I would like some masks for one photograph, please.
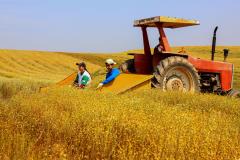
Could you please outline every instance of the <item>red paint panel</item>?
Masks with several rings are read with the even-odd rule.
[[[171,50],[167,37],[162,26],[163,25],[157,24],[160,36],[161,40],[161,44],[163,45],[163,51],[168,52],[172,51]]]
[[[142,54],[135,54],[134,57],[134,62],[136,73],[141,74],[151,74],[152,72],[152,58],[151,56],[147,56]]]
[[[233,64],[228,63],[224,62],[214,61],[200,59],[189,56],[188,59],[189,62],[194,65],[194,66],[198,71],[199,72],[217,73],[221,74],[220,75],[220,79],[223,92],[224,91],[229,91],[232,87],[233,68]]]
[[[144,48],[144,52],[146,56],[151,56],[151,50],[148,37],[147,28],[146,27],[142,27],[143,40]]]

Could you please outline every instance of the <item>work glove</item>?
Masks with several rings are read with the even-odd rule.
[[[99,84],[96,89],[101,89],[102,88],[104,84],[103,83],[99,83]]]

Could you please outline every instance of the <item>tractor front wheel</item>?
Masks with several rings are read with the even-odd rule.
[[[236,98],[240,98],[240,91],[236,90],[231,90],[228,94],[228,96]]]
[[[199,76],[197,71],[194,66],[190,63],[184,58],[183,57],[173,56],[160,61],[159,65],[155,68],[154,77],[152,80],[152,86],[158,88],[159,88],[164,91],[173,91],[192,92],[199,92],[200,90],[200,85]]]

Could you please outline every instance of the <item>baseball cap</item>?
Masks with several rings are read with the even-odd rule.
[[[110,65],[114,64],[118,64],[112,59],[107,59],[105,62],[105,63]]]
[[[79,62],[81,63],[76,63],[76,65],[81,66],[85,68],[86,68],[86,64],[83,62]]]

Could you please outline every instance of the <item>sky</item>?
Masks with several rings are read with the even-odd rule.
[[[217,45],[240,45],[240,0],[137,0],[45,0],[0,0],[0,48],[5,49],[38,50],[76,52],[119,52],[134,49],[139,49],[143,47],[142,40],[141,29],[133,27],[133,20],[138,19],[147,18],[157,16],[169,16],[182,18],[199,20],[201,24],[200,26],[189,27],[177,29],[166,29],[166,33],[172,46],[207,45],[211,45],[212,33],[215,26],[219,26],[217,38]],[[157,44],[158,34],[157,29],[152,29],[148,31],[152,48]]]

